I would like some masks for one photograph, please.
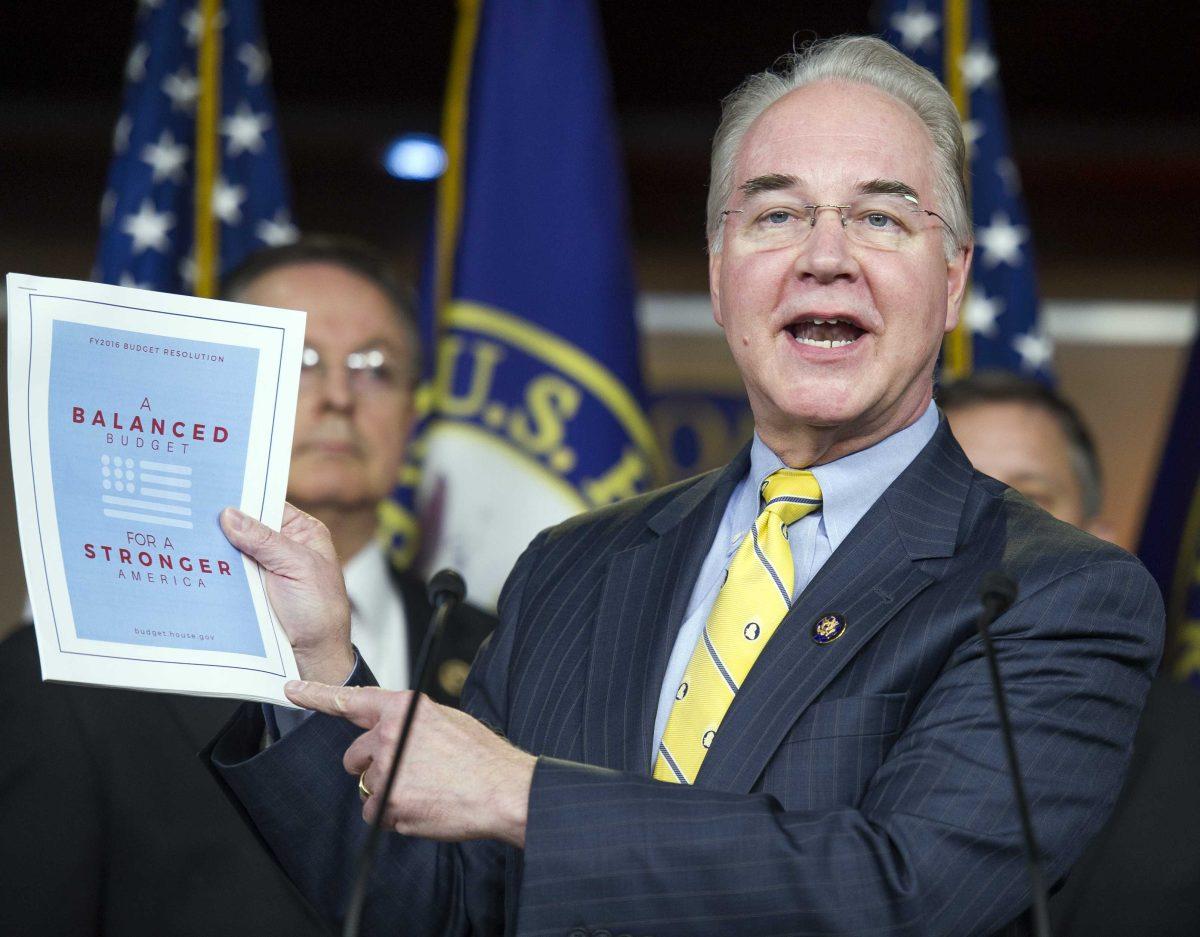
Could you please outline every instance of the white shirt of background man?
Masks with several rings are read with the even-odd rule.
[[[410,666],[407,636],[407,620],[400,594],[393,583],[390,565],[382,545],[372,541],[346,563],[343,570],[346,588],[351,604],[351,639],[383,688],[394,690],[408,688],[410,684]]]

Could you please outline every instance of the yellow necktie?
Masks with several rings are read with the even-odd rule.
[[[734,555],[706,625],[685,670],[658,751],[653,774],[656,780],[692,784],[720,725],[737,692],[764,647],[791,606],[794,572],[786,527],[820,507],[822,494],[815,478],[808,470],[780,469],[767,478],[761,490],[764,507]]]

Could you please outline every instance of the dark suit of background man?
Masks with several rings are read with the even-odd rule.
[[[467,679],[463,712],[422,705],[397,789],[386,806],[379,795],[406,695],[353,685],[371,680],[340,625],[345,609],[331,598],[324,615],[282,602],[277,610],[289,633],[308,648],[292,698],[321,712],[260,752],[262,713],[248,706],[215,742],[211,759],[292,878],[332,920],[343,914],[361,816],[384,809],[391,836],[366,913],[368,933],[570,935],[960,935],[992,933],[1013,924],[1031,902],[1018,825],[976,620],[980,577],[1001,568],[1018,583],[1020,599],[992,626],[1048,880],[1061,879],[1108,815],[1125,774],[1134,729],[1162,644],[1162,606],[1151,578],[1130,555],[1057,520],[1007,487],[974,471],[931,402],[933,371],[942,335],[956,323],[973,250],[964,193],[964,145],[954,105],[933,78],[879,40],[854,38],[811,46],[780,73],[755,76],[727,101],[715,141],[708,218],[711,299],[754,409],[755,440],[726,468],[573,520],[538,535],[518,562],[501,597],[501,623]],[[306,563],[316,594],[335,574],[326,540],[294,514],[278,535],[227,510],[226,535],[265,566]],[[780,467],[811,467],[822,503],[782,531],[774,512],[815,497],[774,493]],[[680,751],[698,752],[699,772],[671,784]],[[688,715],[732,696],[726,712],[707,724]],[[738,611],[772,606],[778,628],[761,612],[741,625]],[[739,683],[729,660],[758,653]]]
[[[34,635],[26,626],[0,646],[0,934],[301,935],[325,932],[211,781],[195,754],[237,708],[235,702],[40,683]],[[315,239],[257,254],[231,277],[225,292],[232,299],[306,310],[308,319],[288,496],[327,524],[343,568],[353,608],[353,639],[378,666],[383,685],[402,688],[431,613],[419,578],[393,569],[376,539],[378,501],[389,493],[405,451],[418,353],[409,308],[381,258],[354,243]],[[469,661],[495,620],[474,609],[461,608],[440,668],[439,700],[455,704]]]
[[[1200,694],[1163,671],[1153,682],[1134,743],[1131,767],[1113,815],[1072,870],[1063,889],[1052,900],[1051,909],[1056,937],[1127,937],[1132,934],[1159,937],[1193,937],[1200,932],[1200,800],[1194,794],[1200,776]],[[1053,391],[1029,379],[1002,373],[981,373],[939,389],[938,401],[966,455],[977,469],[1012,486],[1062,520],[1104,537],[1112,535],[1100,514],[1102,495],[1097,455],[1086,427],[1072,406]]]

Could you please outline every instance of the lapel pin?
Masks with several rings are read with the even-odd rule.
[[[835,613],[827,613],[817,620],[813,627],[813,640],[820,645],[826,645],[832,643],[842,636],[846,629],[846,620],[842,615]]]

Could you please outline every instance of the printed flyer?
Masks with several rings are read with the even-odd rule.
[[[260,569],[228,543],[217,522],[222,508],[232,504],[277,530],[282,520],[305,324],[305,313],[83,282],[8,274],[9,406],[12,461],[25,572],[44,679],[287,703],[281,687],[298,674],[290,646],[270,609]]]

